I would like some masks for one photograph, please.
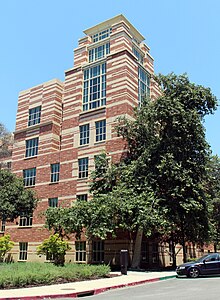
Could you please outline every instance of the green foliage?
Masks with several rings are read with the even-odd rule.
[[[5,170],[0,170],[0,219],[13,221],[15,219],[20,215],[25,212],[27,215],[31,214],[36,206],[38,201],[33,191],[29,189],[25,189],[23,184],[23,180],[21,178],[17,178],[15,174]]]
[[[0,158],[7,157],[11,155],[11,151],[10,146],[12,146],[13,140],[13,135],[9,132],[8,132],[5,127],[1,122],[0,125]]]
[[[14,244],[14,242],[10,241],[10,235],[6,235],[0,238],[0,262],[2,262],[3,261],[6,254],[13,248]]]
[[[87,279],[100,278],[108,276],[110,270],[109,266],[103,265],[89,265],[69,264],[65,264],[64,267],[58,267],[51,264],[40,263],[32,262],[27,262],[23,263],[18,263],[6,264],[4,263],[0,265],[0,289],[9,288],[18,288],[24,287],[30,285],[43,285],[54,284],[64,282],[70,282]]]
[[[43,254],[53,258],[55,266],[56,265],[64,265],[65,260],[65,256],[66,252],[67,251],[71,249],[68,242],[64,240],[62,240],[59,236],[59,234],[53,234],[55,235],[50,235],[50,237],[42,242],[42,244],[37,247],[37,254]]]

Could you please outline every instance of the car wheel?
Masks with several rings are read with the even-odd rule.
[[[189,269],[188,273],[188,277],[192,278],[196,278],[199,277],[200,273],[199,274],[199,269],[195,267],[193,267]]]

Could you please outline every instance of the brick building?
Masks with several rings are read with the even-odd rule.
[[[48,258],[36,256],[36,248],[48,235],[47,230],[43,228],[44,220],[40,213],[50,206],[54,207],[60,205],[71,206],[74,201],[90,199],[88,183],[90,173],[94,166],[94,156],[104,150],[109,156],[113,162],[119,161],[124,151],[124,141],[113,132],[117,117],[124,115],[132,117],[133,107],[138,106],[143,96],[147,94],[153,99],[157,97],[159,92],[151,76],[154,72],[153,59],[149,52],[149,47],[143,42],[144,38],[123,15],[119,15],[84,31],[85,36],[79,40],[78,46],[74,51],[74,66],[65,71],[65,82],[55,79],[23,91],[19,94],[12,160],[12,171],[19,176],[23,177],[25,186],[36,190],[40,202],[32,218],[22,215],[15,223],[6,225],[6,231],[15,243],[12,253],[14,260],[38,260],[43,261]],[[71,241],[71,249],[67,255],[67,261],[80,262],[99,262],[103,261],[118,264],[119,249],[126,248],[132,253],[132,244],[123,236],[113,241]],[[160,256],[162,252],[156,243],[144,241],[143,250],[143,259],[148,265],[159,264]],[[169,258],[163,258],[163,264],[169,264]]]

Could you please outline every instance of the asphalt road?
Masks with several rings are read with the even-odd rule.
[[[129,300],[135,299],[140,300],[211,300],[215,300],[220,299],[220,277],[207,277],[205,278],[192,279],[184,278],[177,278],[165,280],[153,283],[149,283],[132,287],[115,289],[111,291],[109,291],[93,296],[83,297],[82,300]],[[62,298],[62,300],[66,300],[68,298]]]

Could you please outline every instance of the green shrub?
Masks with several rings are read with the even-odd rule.
[[[2,262],[3,261],[6,254],[7,253],[13,248],[14,244],[14,242],[10,241],[10,235],[6,235],[0,238],[0,262]]]

